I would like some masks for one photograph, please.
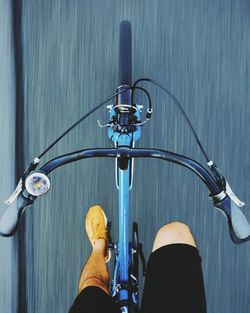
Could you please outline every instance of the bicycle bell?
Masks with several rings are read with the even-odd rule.
[[[48,192],[50,188],[50,180],[48,176],[47,176],[42,172],[36,171],[32,171],[27,177],[25,181],[25,187],[29,194],[33,195],[34,196],[39,196],[44,194]]]

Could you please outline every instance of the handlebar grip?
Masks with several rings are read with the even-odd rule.
[[[34,200],[31,200],[27,198],[22,194],[24,193],[20,193],[17,199],[17,205],[12,205],[7,208],[2,216],[1,215],[0,222],[0,235],[5,237],[9,237],[14,235],[18,227],[20,220],[25,208],[26,207],[33,203]]]
[[[217,208],[223,212],[227,220],[229,227],[230,236],[233,242],[237,244],[239,244],[250,240],[250,224],[247,219],[246,217],[238,206],[227,196],[228,197],[224,198],[221,202],[215,203],[216,208]]]

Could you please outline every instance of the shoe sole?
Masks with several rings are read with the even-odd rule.
[[[105,259],[105,263],[108,263],[110,261],[112,254],[111,256],[111,252],[109,248],[108,249],[108,257],[106,261]],[[107,218],[103,210],[102,209],[102,213],[105,220],[105,227],[107,230]]]

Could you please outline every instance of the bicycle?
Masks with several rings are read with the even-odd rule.
[[[108,157],[115,158],[115,180],[119,195],[119,238],[117,243],[113,242],[110,234],[111,222],[108,223],[109,248],[115,252],[114,274],[111,286],[112,296],[120,306],[122,312],[139,312],[139,257],[142,263],[143,276],[146,272],[146,264],[142,249],[142,245],[138,239],[138,224],[134,222],[132,229],[132,241],[129,241],[129,193],[133,184],[134,158],[143,157],[157,158],[187,167],[197,175],[206,185],[210,192],[209,196],[213,201],[214,207],[224,214],[228,223],[230,237],[234,243],[239,244],[250,240],[250,225],[241,209],[245,204],[236,197],[226,179],[214,162],[208,157],[191,123],[176,97],[158,82],[148,78],[141,78],[132,83],[132,44],[131,25],[129,21],[122,21],[120,27],[119,83],[116,93],[99,104],[82,117],[60,136],[37,157],[32,161],[22,176],[14,192],[9,199],[4,202],[11,205],[17,198],[17,207],[12,206],[7,208],[0,220],[0,234],[6,237],[13,236],[17,229],[22,215],[26,207],[32,204],[36,198],[48,192],[51,184],[48,174],[60,166],[83,159],[95,157]],[[141,81],[146,81],[158,86],[168,95],[180,110],[189,126],[206,160],[208,170],[194,160],[185,156],[161,149],[147,148],[135,148],[135,142],[140,139],[142,128],[150,119],[153,112],[150,94],[146,89],[138,86]],[[114,98],[116,102],[107,106],[110,119],[108,123],[102,126],[98,119],[99,127],[108,127],[108,137],[115,147],[111,148],[94,148],[81,150],[58,156],[37,169],[41,159],[49,150],[71,130],[102,106]],[[148,106],[144,120],[141,120],[141,114],[143,110],[143,106],[134,103],[134,94],[138,90],[146,94],[148,101]]]

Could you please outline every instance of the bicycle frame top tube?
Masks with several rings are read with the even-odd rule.
[[[114,276],[114,282],[115,284],[119,283],[121,287],[119,294],[119,301],[125,305],[121,305],[127,307],[127,302],[129,299],[129,295],[127,287],[129,280],[129,236],[129,228],[130,204],[129,206],[130,198],[130,174],[131,159],[126,159],[126,168],[120,168],[125,166],[123,163],[122,167],[118,159],[118,181],[119,203],[119,231],[118,254],[118,260],[117,258],[118,266],[118,270],[119,278]],[[118,141],[118,147],[121,145],[130,145],[131,143],[130,136],[124,134],[120,134]]]

